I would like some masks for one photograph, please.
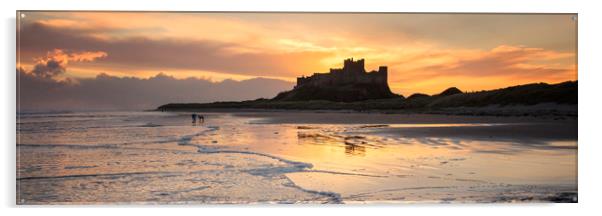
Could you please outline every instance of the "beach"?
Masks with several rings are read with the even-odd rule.
[[[17,126],[17,202],[24,204],[92,204],[115,203],[131,204],[220,203],[385,203],[576,202],[577,194],[577,117],[537,117],[531,116],[511,117],[420,114],[401,114],[312,111],[246,111],[223,110],[219,112],[197,112],[205,117],[205,123],[191,123],[191,112],[83,112],[18,114]]]

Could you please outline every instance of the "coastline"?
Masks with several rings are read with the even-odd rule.
[[[146,111],[171,112],[208,112],[225,113],[229,112],[234,113],[260,113],[264,112],[269,113],[357,113],[380,114],[394,114],[417,115],[433,115],[456,116],[485,116],[508,117],[528,117],[560,119],[577,119],[578,107],[575,105],[545,103],[546,104],[527,105],[505,106],[494,105],[482,107],[456,107],[432,109],[369,109],[365,110],[343,109],[300,109],[258,108],[230,108],[224,107],[220,108],[216,107],[196,108],[166,109],[155,109]]]

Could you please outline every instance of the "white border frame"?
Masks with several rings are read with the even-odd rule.
[[[602,37],[600,27],[601,14],[600,3],[593,1],[572,1],[550,0],[545,1],[511,0],[480,1],[472,0],[416,0],[395,2],[391,0],[282,1],[276,0],[187,1],[183,0],[161,1],[138,1],[124,0],[116,1],[96,0],[80,1],[60,0],[44,1],[21,0],[3,2],[2,11],[2,46],[4,54],[0,60],[5,70],[2,74],[3,90],[0,96],[3,102],[1,120],[3,141],[2,145],[2,194],[0,202],[8,211],[2,210],[3,214],[27,214],[44,215],[49,213],[99,215],[119,213],[130,214],[170,215],[187,213],[192,214],[288,214],[297,215],[320,214],[370,215],[387,213],[424,215],[426,213],[445,215],[452,213],[459,214],[472,214],[503,215],[515,214],[526,215],[546,214],[557,215],[592,214],[600,212],[600,188],[601,176],[598,165],[602,163],[600,152],[602,144],[597,136],[600,119],[601,69],[601,56],[596,54],[602,49],[599,41]],[[316,206],[299,205],[219,206],[212,205],[192,206],[162,206],[162,208],[152,208],[158,206],[134,206],[111,208],[104,206],[87,206],[83,208],[56,206],[45,208],[26,206],[15,206],[15,154],[16,76],[15,69],[16,31],[15,22],[16,10],[98,10],[183,11],[282,11],[325,12],[397,12],[518,13],[578,13],[579,19],[578,37],[579,89],[579,156],[579,204],[524,204],[502,205],[490,204],[420,205]]]

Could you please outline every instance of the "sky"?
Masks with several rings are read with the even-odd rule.
[[[340,67],[345,58],[366,59],[366,70],[375,70],[381,65],[389,67],[389,84],[393,92],[407,96],[414,93],[436,94],[453,85],[464,91],[486,90],[536,82],[555,83],[577,79],[577,63],[576,14],[473,14],[329,13],[159,13],[137,12],[23,12],[18,19],[17,73],[23,78],[18,84],[22,102],[26,108],[65,109],[90,106],[91,101],[102,98],[105,102],[93,106],[105,108],[141,108],[171,102],[203,102],[252,99],[262,97],[268,98],[292,87],[297,77]],[[100,82],[131,95],[131,99],[104,92]],[[144,104],[142,98],[151,102]]]

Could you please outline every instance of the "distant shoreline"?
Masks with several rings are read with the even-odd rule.
[[[577,118],[577,105],[545,104],[539,104],[528,106],[510,106],[498,107],[494,106],[486,107],[459,107],[434,110],[381,110],[377,109],[371,110],[319,109],[278,109],[256,108],[199,108],[183,109],[165,110],[165,112],[204,112],[227,113],[353,113],[382,114],[406,114],[410,115],[415,114],[438,115],[474,116],[486,116],[509,117],[547,117],[570,118]],[[161,110],[156,109],[147,111],[160,112]]]

